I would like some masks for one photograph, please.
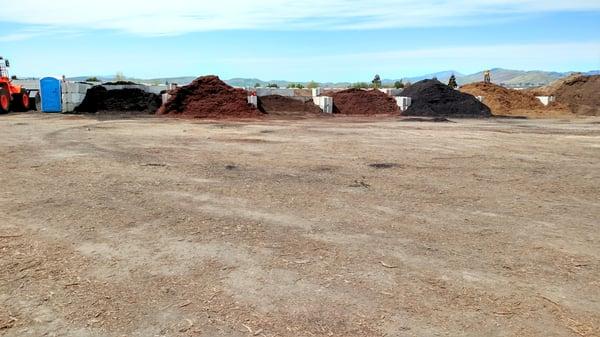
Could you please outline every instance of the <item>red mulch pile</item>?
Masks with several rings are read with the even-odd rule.
[[[333,114],[362,115],[389,114],[400,114],[400,110],[394,98],[393,98],[378,90],[347,89],[343,91],[325,93],[322,95],[333,97],[333,101],[334,105],[333,110]]]
[[[322,113],[321,109],[313,103],[312,97],[305,97],[294,98],[277,95],[266,95],[268,96],[263,96],[258,99],[259,110],[264,113],[276,115],[297,115],[318,114]]]
[[[174,92],[171,93],[171,97],[159,111],[158,115],[179,116],[193,118],[255,118],[263,115],[258,109],[247,103],[247,98],[248,94],[246,90],[233,88],[222,81],[216,76],[206,76],[195,79],[190,85],[177,88]]]

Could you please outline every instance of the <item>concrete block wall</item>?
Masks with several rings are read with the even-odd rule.
[[[545,106],[547,106],[556,100],[554,96],[537,96],[537,99],[541,101]]]
[[[319,96],[323,90],[320,88],[310,89],[306,88],[302,89],[292,88],[248,88],[246,90],[251,93],[255,93],[259,97],[267,96],[272,95],[277,95],[287,97],[308,97]]]
[[[38,80],[12,80],[13,84],[18,85],[20,85],[25,88],[31,90],[40,90],[40,81]]]
[[[273,95],[278,95],[287,97],[291,97],[295,96],[295,94],[294,89],[278,88],[257,88],[249,90],[255,92],[258,97]]]
[[[250,104],[257,108],[258,108],[258,96],[252,95],[250,96],[248,96],[248,104]]]
[[[293,89],[294,91],[294,95],[297,97],[312,97],[312,90],[310,89]]]
[[[169,93],[165,93],[161,95],[162,103],[163,105],[167,103],[171,96]]]
[[[390,96],[397,97],[402,95],[403,89],[387,88],[383,88],[378,90]]]
[[[412,98],[410,97],[395,97],[396,102],[398,106],[399,106],[401,111],[405,111],[411,106],[412,102]]]
[[[147,90],[146,91],[160,96],[161,92],[170,90],[169,86],[165,85],[149,85],[151,86],[147,86]]]
[[[62,82],[62,112],[73,112],[77,106],[79,106],[84,99],[88,89],[92,87],[93,85],[85,83],[71,82]]]
[[[319,106],[324,113],[331,114],[333,113],[333,99],[332,97],[324,96],[314,96],[313,99],[314,104]]]

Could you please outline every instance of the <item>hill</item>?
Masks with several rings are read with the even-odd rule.
[[[575,72],[524,71],[499,68],[491,69],[492,82],[504,86],[514,88],[525,88],[545,86],[555,81],[572,75]],[[462,85],[479,82],[483,80],[483,71],[472,74],[461,74],[459,71],[447,70],[419,76],[411,77],[407,77],[400,79],[385,79],[381,81],[384,86],[391,87],[397,81],[409,82],[414,83],[426,79],[436,78],[443,83],[447,83],[452,73],[456,76],[458,84]],[[307,82],[296,82],[285,80],[273,80],[267,81],[256,78],[234,78],[224,81],[228,84],[237,87],[253,87],[258,83],[261,87],[265,87],[270,84],[276,84],[282,89],[293,83],[301,83],[306,86]],[[197,76],[183,76],[179,77],[156,78],[146,79],[126,78],[129,80],[139,82],[156,84],[169,83],[176,83],[183,85],[191,83]],[[328,82],[319,84],[323,87],[338,88],[347,88],[353,85],[349,82]],[[94,76],[103,81],[113,81],[115,76]],[[70,77],[69,80],[78,81],[83,81],[93,76]],[[582,74],[589,75],[596,75],[600,74],[600,70],[593,70]],[[371,78],[362,80],[370,84]]]

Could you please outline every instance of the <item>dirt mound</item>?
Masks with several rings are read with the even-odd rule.
[[[566,83],[577,79],[584,76],[580,73],[575,73],[567,77],[559,79],[545,86],[540,87],[531,89],[525,89],[529,92],[536,96],[553,96],[557,90],[561,87]]]
[[[570,110],[565,105],[556,104],[546,107],[542,103],[532,92],[519,90],[510,89],[494,84],[480,82],[465,85],[460,88],[461,91],[475,96],[484,96],[484,104],[491,108],[493,115],[514,116],[539,117],[553,117],[571,114]]]
[[[206,76],[195,79],[190,85],[180,87],[174,90],[171,97],[160,110],[159,114],[197,118],[249,118],[261,116],[261,112],[247,102],[247,98],[248,94],[245,90],[233,88],[222,81],[216,76]]]
[[[403,91],[402,96],[412,97],[412,105],[402,114],[408,116],[450,117],[491,117],[491,112],[490,108],[483,104],[473,96],[454,89],[436,80],[424,80],[413,84]]]
[[[109,90],[102,86],[95,86],[88,90],[84,99],[80,105],[74,109],[77,112],[83,113],[114,112],[139,113],[152,114],[156,112],[161,105],[161,97],[155,94],[146,92],[140,89],[131,89]]]
[[[546,107],[533,94],[503,87],[495,84],[480,82],[476,83],[468,84],[460,88],[461,91],[475,96],[484,96],[484,104],[491,108],[494,115],[509,115],[518,114],[517,112],[532,110],[542,110]]]
[[[395,99],[378,90],[347,89],[339,92],[327,92],[322,95],[333,97],[333,101],[334,105],[333,110],[333,114],[362,115],[389,114],[399,114],[400,111]]]
[[[593,76],[580,76],[572,78],[566,81],[552,94],[555,98],[557,104],[563,104],[569,107],[575,114],[590,115],[600,115],[600,75],[595,75]]]
[[[318,114],[322,113],[321,109],[313,103],[312,97],[302,97],[294,98],[277,95],[269,95],[267,96],[258,97],[258,107],[260,111],[268,114],[281,115],[295,115]]]

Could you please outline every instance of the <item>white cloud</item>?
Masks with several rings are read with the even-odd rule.
[[[259,1],[237,0],[204,1],[192,0],[105,0],[101,1],[61,0],[22,0],[3,3],[0,13],[0,21],[13,22],[31,25],[42,25],[70,29],[109,29],[143,35],[174,35],[198,31],[238,29],[366,29],[456,25],[510,18],[525,14],[558,11],[600,11],[600,0],[486,0],[328,0],[263,0]],[[4,36],[4,39],[22,38],[22,36]]]

